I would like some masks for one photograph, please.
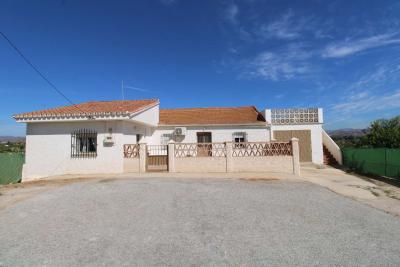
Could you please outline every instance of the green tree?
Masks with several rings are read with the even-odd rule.
[[[365,146],[377,148],[400,148],[400,115],[391,119],[382,119],[372,122],[367,134],[361,138],[361,146]]]

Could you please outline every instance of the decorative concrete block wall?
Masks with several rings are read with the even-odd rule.
[[[298,139],[293,138],[290,143],[279,142],[231,144],[231,142],[223,143],[197,144],[198,143],[180,144],[175,144],[171,141],[168,145],[168,171],[180,173],[214,173],[235,172],[280,172],[293,174],[299,177],[300,173],[299,150]],[[146,144],[138,145],[126,145],[128,149],[125,150],[124,166],[124,172],[146,172]]]
[[[169,171],[172,172],[202,173],[207,172],[281,172],[293,174],[299,177],[300,173],[299,150],[298,139],[293,138],[290,143],[261,143],[243,144],[237,147],[237,144],[233,144],[229,142],[225,143],[225,148],[222,152],[221,144],[217,144],[213,148],[213,144],[202,144],[201,146],[210,148],[204,155],[204,151],[200,154],[195,149],[200,145],[187,144],[180,144],[176,146],[171,142],[168,146],[169,152]]]

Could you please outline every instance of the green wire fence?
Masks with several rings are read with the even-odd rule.
[[[362,174],[370,174],[400,179],[400,149],[376,148],[367,149],[359,148],[342,148],[343,164],[350,169]]]
[[[15,183],[20,181],[22,176],[22,167],[24,163],[25,159],[25,155],[22,153],[0,153],[0,184],[4,184]]]

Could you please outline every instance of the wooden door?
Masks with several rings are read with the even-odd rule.
[[[303,162],[311,162],[312,160],[312,156],[311,135],[311,131],[309,130],[290,130],[286,131],[273,131],[274,137],[277,141],[286,142],[290,141],[290,139],[294,137],[299,139],[299,145],[300,161]]]
[[[197,156],[212,156],[211,154],[212,148],[211,150],[212,142],[212,136],[211,132],[198,132],[197,135],[197,144],[198,142],[197,151]]]

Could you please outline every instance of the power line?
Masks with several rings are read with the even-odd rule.
[[[74,107],[81,112],[85,114],[87,113],[83,111],[81,109],[77,107],[75,103],[73,102],[63,93],[48,79],[39,71],[37,67],[35,67],[31,61],[25,56],[24,55],[18,48],[4,33],[0,31],[0,35],[4,36],[3,37],[9,44],[23,59],[40,77],[48,83],[51,87],[68,102]]]

